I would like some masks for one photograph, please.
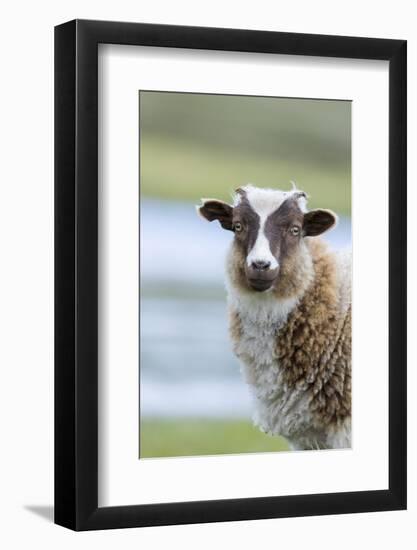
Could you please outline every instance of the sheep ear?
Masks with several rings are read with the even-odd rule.
[[[202,199],[202,205],[197,207],[197,212],[205,219],[211,222],[211,221],[218,220],[223,228],[229,230],[233,230],[232,222],[233,214],[233,207],[226,203],[225,202],[213,199]]]
[[[310,211],[304,214],[303,228],[303,232],[305,236],[317,236],[323,233],[336,225],[337,221],[337,216],[332,211],[323,209],[318,209]]]

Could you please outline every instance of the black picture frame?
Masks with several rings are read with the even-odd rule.
[[[86,530],[269,518],[394,510],[406,509],[406,41],[214,28],[205,28],[97,21],[74,20],[55,27],[55,523],[76,530]],[[389,489],[382,490],[327,494],[315,494],[113,507],[98,507],[98,500],[98,190],[98,43],[167,47],[380,60],[389,61]]]

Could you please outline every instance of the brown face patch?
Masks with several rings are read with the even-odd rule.
[[[296,250],[302,235],[303,219],[303,214],[298,204],[296,199],[291,197],[282,203],[280,207],[267,218],[264,229],[266,238],[268,239],[271,251],[276,258],[279,264],[282,264],[286,257]]]
[[[246,194],[242,193],[240,202],[233,210],[233,221],[232,225],[235,233],[235,241],[237,245],[243,252],[246,256],[254,245],[260,228],[260,217],[252,208],[247,198]]]

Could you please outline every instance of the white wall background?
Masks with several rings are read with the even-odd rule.
[[[9,549],[29,547],[54,549],[102,547],[145,548],[196,548],[228,547],[251,548],[258,546],[334,549],[350,549],[368,544],[381,549],[396,547],[411,548],[416,545],[417,500],[416,496],[417,430],[414,390],[417,381],[416,364],[417,294],[414,284],[409,289],[409,511],[401,512],[262,521],[226,524],[183,526],[75,534],[52,524],[53,466],[53,100],[53,26],[75,17],[82,18],[244,28],[297,32],[401,38],[408,40],[409,63],[409,281],[417,280],[417,220],[415,216],[417,163],[416,105],[417,89],[417,21],[412,1],[400,0],[396,2],[315,0],[281,1],[212,0],[202,3],[188,0],[135,2],[125,0],[15,1],[4,5],[1,11],[1,74],[0,129],[1,143],[0,182],[0,238],[1,246],[0,293],[1,353],[0,410],[0,546]]]

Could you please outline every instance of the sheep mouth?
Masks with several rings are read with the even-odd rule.
[[[255,269],[248,267],[245,271],[247,283],[250,288],[255,291],[259,292],[263,292],[270,289],[273,285],[277,278],[278,274],[278,269],[269,269],[265,270]]]
[[[273,284],[274,280],[274,279],[270,280],[258,278],[254,279],[248,279],[248,282],[252,290],[254,290],[258,292],[262,292],[267,290],[271,288]]]

